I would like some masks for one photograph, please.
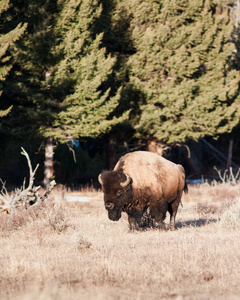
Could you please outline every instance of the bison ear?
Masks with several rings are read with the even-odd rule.
[[[131,177],[124,173],[125,177],[126,175],[126,180],[125,181],[120,183],[120,184],[122,187],[126,187],[131,181]]]
[[[98,179],[99,182],[102,186],[103,184],[103,182],[101,176],[103,174],[99,174]]]

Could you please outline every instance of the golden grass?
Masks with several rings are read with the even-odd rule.
[[[52,300],[73,299],[172,299],[180,300],[201,299],[240,299],[240,244],[238,223],[240,216],[240,188],[222,185],[212,187],[208,186],[190,187],[189,193],[183,197],[183,208],[180,208],[177,217],[177,229],[173,231],[162,231],[150,229],[142,232],[129,232],[126,214],[117,222],[109,221],[104,207],[101,193],[94,194],[93,200],[89,203],[69,203],[62,201],[50,201],[43,207],[12,215],[0,215],[0,299]]]

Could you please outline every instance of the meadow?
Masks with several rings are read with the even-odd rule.
[[[10,215],[0,214],[0,299],[52,300],[75,299],[172,299],[177,300],[240,299],[240,186],[224,183],[212,185],[206,184],[189,186],[189,193],[184,195],[182,204],[177,215],[175,231],[161,231],[154,229],[130,232],[126,214],[117,222],[109,221],[103,202],[103,195],[101,191],[85,192],[75,192],[74,195],[89,196],[93,199],[89,203],[71,202],[57,200],[58,190],[44,205]],[[169,214],[165,222],[169,223]]]

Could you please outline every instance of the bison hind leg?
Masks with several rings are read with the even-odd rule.
[[[157,206],[155,206],[151,207],[151,215],[154,221],[154,226],[152,227],[162,230],[166,230],[166,226],[164,222],[165,218],[166,218],[166,214],[168,210],[168,206],[167,202],[163,201],[160,201]]]
[[[175,230],[175,222],[176,216],[178,209],[181,197],[175,200],[175,201],[168,205],[168,212],[170,213],[170,217],[169,230]]]

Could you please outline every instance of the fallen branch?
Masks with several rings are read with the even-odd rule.
[[[33,205],[38,205],[47,199],[50,193],[57,183],[54,180],[51,182],[49,187],[43,196],[40,196],[38,192],[41,186],[33,186],[36,172],[38,168],[39,164],[38,164],[33,171],[31,163],[28,153],[22,148],[21,154],[26,157],[29,169],[29,174],[30,172],[28,187],[25,187],[25,178],[22,186],[20,189],[15,189],[15,191],[10,194],[5,187],[5,183],[1,180],[2,185],[2,189],[0,193],[0,212],[6,212],[10,214],[18,210],[27,209]]]
[[[38,199],[37,198],[36,205],[40,205],[44,200],[46,200],[53,189],[56,185],[56,183],[54,179],[53,181],[51,181],[49,186],[47,190],[43,196]]]

